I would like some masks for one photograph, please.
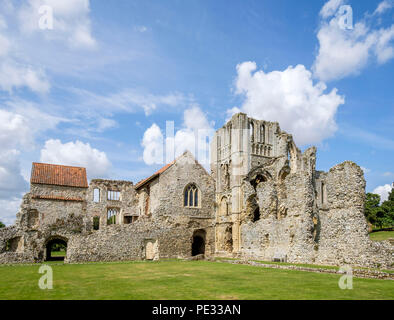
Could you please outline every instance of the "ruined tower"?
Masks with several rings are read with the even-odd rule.
[[[226,124],[216,132],[211,145],[211,166],[212,174],[216,182],[216,213],[215,217],[216,235],[216,252],[221,253],[239,253],[243,250],[244,238],[248,235],[244,234],[242,225],[250,220],[255,223],[262,217],[276,215],[276,219],[287,212],[287,206],[284,202],[286,198],[286,191],[282,184],[288,173],[305,172],[309,178],[309,182],[312,186],[315,167],[315,148],[308,149],[304,154],[297,148],[293,140],[292,136],[280,130],[279,123],[253,119],[242,113],[237,113]],[[262,196],[258,196],[260,189]]]

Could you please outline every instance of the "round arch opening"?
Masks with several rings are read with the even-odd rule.
[[[46,243],[46,261],[64,261],[67,251],[67,239],[60,237],[56,237],[49,239]]]

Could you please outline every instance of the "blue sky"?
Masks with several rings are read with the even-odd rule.
[[[241,110],[255,117],[280,122],[281,128],[293,133],[297,144],[304,149],[312,144],[318,147],[318,170],[327,170],[336,164],[350,159],[364,168],[368,191],[376,190],[383,194],[394,180],[394,92],[393,88],[394,58],[393,2],[389,0],[347,1],[343,0],[317,1],[253,1],[191,0],[187,1],[73,0],[66,1],[44,0],[0,1],[0,142],[3,147],[0,153],[0,203],[3,208],[0,219],[9,224],[13,222],[22,194],[27,191],[32,161],[38,161],[86,166],[91,178],[98,177],[139,181],[161,166],[148,151],[160,144],[165,133],[166,121],[175,121],[175,142],[180,151],[187,146],[195,129],[215,130],[222,126],[232,113]],[[353,29],[338,28],[340,6],[346,5],[352,9]],[[41,29],[39,23],[44,14],[37,11],[44,5],[52,9],[53,29]]]

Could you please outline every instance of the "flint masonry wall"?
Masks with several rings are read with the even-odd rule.
[[[365,190],[365,182],[362,169],[353,162],[345,162],[332,168],[327,174],[323,182],[325,183],[327,195],[326,202],[322,204],[319,210],[319,247],[316,259],[316,263],[323,264],[348,264],[361,266],[378,267],[393,267],[394,257],[394,251],[392,246],[387,242],[374,242],[369,239],[367,223],[364,214]]]
[[[38,184],[37,185],[31,184],[31,192],[27,193],[23,198],[20,210],[17,216],[17,220],[16,225],[5,229],[0,229],[0,263],[39,262],[46,259],[46,244],[53,239],[61,239],[67,242],[73,235],[84,233],[91,228],[91,224],[86,215],[86,202],[84,198],[86,194],[86,189]],[[16,244],[7,247],[7,243]]]
[[[138,220],[129,225],[110,225],[97,231],[93,231],[86,235],[77,235],[72,237],[68,243],[67,262],[94,261],[135,260],[148,259],[148,243],[153,243],[153,259],[174,258],[186,258],[191,256],[193,236],[196,231],[204,230],[206,234],[205,241],[205,252],[207,256],[214,254],[214,235],[212,226],[214,190],[212,179],[207,173],[195,160],[191,154],[187,152],[182,156],[168,169],[139,190],[136,195],[136,199],[132,202],[138,208],[139,196],[146,200],[144,188],[149,190],[149,197],[148,214],[141,215]],[[196,208],[184,208],[184,189],[191,183],[196,184],[200,191],[200,206]]]
[[[271,181],[264,182],[259,184],[256,189],[256,194],[260,211],[260,220],[253,222],[251,218],[241,225],[241,236],[242,242],[241,255],[251,258],[253,257],[264,260],[271,261],[275,258],[285,259],[289,262],[304,262],[312,263],[314,250],[313,231],[313,187],[310,174],[304,172],[289,174],[282,182],[274,183]]]
[[[136,202],[136,193],[132,182],[127,181],[95,179],[90,182],[86,197],[87,201],[87,212],[91,219],[94,217],[99,217],[99,228],[105,228],[107,225],[107,219],[108,209],[116,209],[118,213],[116,216],[116,224],[124,224],[124,216],[138,216]],[[114,191],[119,192],[120,196],[119,200],[108,200],[108,191]],[[94,201],[94,191],[95,189],[99,190],[99,198]]]
[[[144,217],[129,225],[112,225],[104,230],[95,231],[87,235],[73,236],[68,243],[67,258],[66,262],[103,261],[134,260],[141,260],[150,259],[147,256],[147,246],[148,242],[155,244],[152,260],[174,258],[186,258],[191,256],[191,252],[193,232],[184,225],[175,226],[166,224],[166,220],[158,219],[153,221],[150,218]],[[206,247],[211,248],[214,244],[214,239],[207,237]],[[208,230],[207,235],[212,233]]]
[[[152,185],[151,190],[151,201],[156,201],[155,205],[151,205],[153,217],[165,217],[169,219],[179,219],[179,217],[187,217],[202,220],[207,219],[209,225],[215,214],[212,209],[214,206],[214,181],[202,166],[198,164],[191,154],[187,152],[175,162],[175,164],[159,176],[158,180]],[[199,190],[200,198],[198,208],[189,208],[184,206],[184,194],[185,188],[190,184],[195,184]]]
[[[31,187],[30,193],[29,214],[38,211],[38,216],[40,229],[43,229],[47,226],[53,225],[59,220],[65,219],[71,215],[75,216],[79,215],[86,216],[86,188],[77,188],[51,185],[37,184],[32,184]]]

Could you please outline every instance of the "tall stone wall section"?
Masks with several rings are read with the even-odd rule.
[[[392,268],[394,261],[394,251],[392,246],[386,241],[376,242],[370,240],[368,234],[368,226],[364,215],[365,193],[365,182],[363,172],[359,166],[352,162],[345,162],[332,168],[326,175],[325,182],[327,193],[327,200],[319,209],[319,247],[316,259],[316,263],[323,264],[346,264],[362,266]]]
[[[251,258],[257,258],[262,260],[271,261],[275,259],[281,259],[290,262],[295,262],[312,263],[314,251],[313,230],[313,187],[311,177],[307,172],[300,172],[287,175],[283,180],[279,180],[275,182],[269,181],[261,183],[257,186],[255,194],[260,211],[260,220],[253,222],[251,212],[245,211],[245,215],[250,218],[245,219],[241,226],[241,236],[242,242],[241,255]]]

